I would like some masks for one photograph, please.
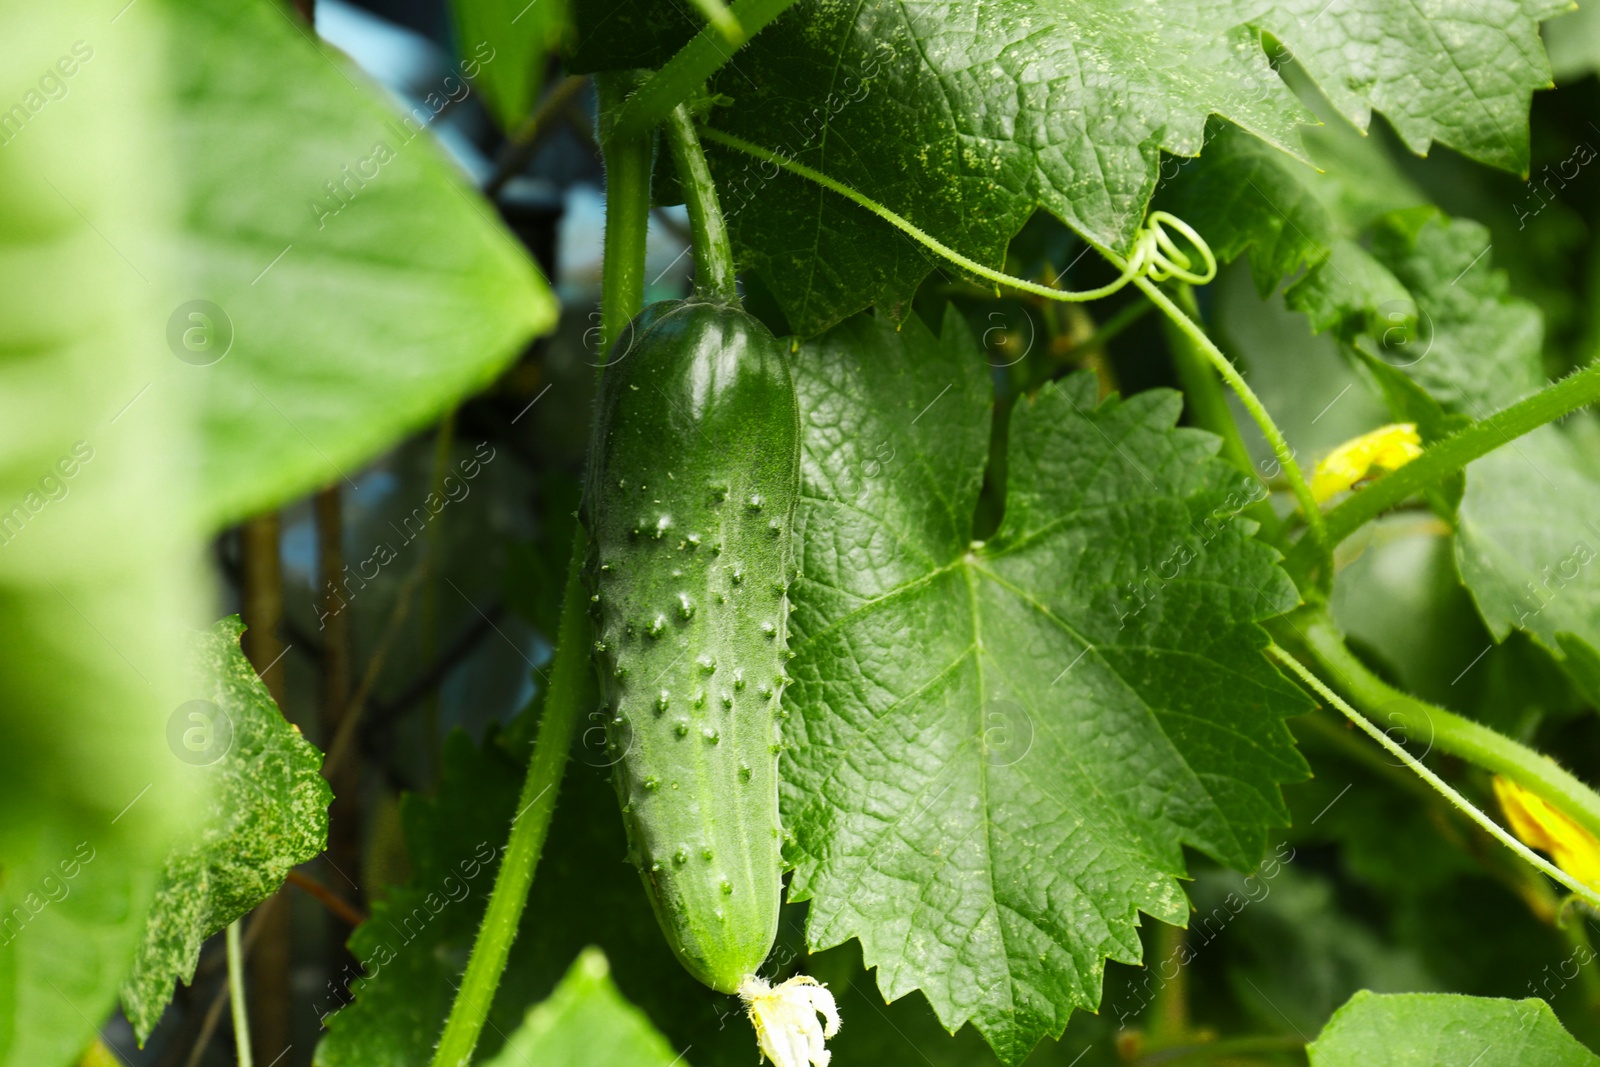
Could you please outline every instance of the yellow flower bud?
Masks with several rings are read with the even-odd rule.
[[[1349,490],[1375,467],[1391,471],[1398,468],[1423,453],[1415,424],[1402,423],[1384,426],[1339,445],[1318,464],[1313,477],[1312,494],[1320,504],[1341,492]]]

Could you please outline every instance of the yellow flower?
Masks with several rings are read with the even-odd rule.
[[[839,1030],[840,1019],[834,998],[825,986],[808,976],[797,976],[774,987],[756,975],[747,975],[737,992],[745,1004],[764,1059],[779,1067],[828,1067],[832,1054],[824,1048],[825,1039],[833,1037]],[[827,1020],[825,1028],[817,1019],[819,1013]]]
[[[1600,892],[1600,841],[1587,829],[1539,796],[1502,776],[1495,776],[1492,787],[1513,833],[1528,846],[1548,853],[1557,866],[1575,879]]]
[[[1341,444],[1318,464],[1313,477],[1312,492],[1319,504],[1351,488],[1375,467],[1391,470],[1398,468],[1423,453],[1415,424],[1402,423],[1384,426]]]

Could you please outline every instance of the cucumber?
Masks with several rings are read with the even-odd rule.
[[[778,790],[779,720],[787,654],[788,585],[793,575],[793,516],[799,481],[799,416],[786,350],[753,316],[721,304],[692,301],[654,304],[639,316],[604,373],[583,508],[590,539],[586,564],[601,692],[616,785],[634,861],[666,938],[685,968],[713,989],[730,994],[762,964],[777,936],[782,870]]]

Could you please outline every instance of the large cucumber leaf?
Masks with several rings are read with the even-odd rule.
[[[1161,152],[1194,156],[1204,144],[1207,115],[1223,116],[1280,148],[1299,152],[1298,124],[1312,119],[1267,65],[1261,35],[1268,32],[1287,48],[1346,118],[1365,130],[1376,107],[1416,152],[1437,140],[1486,163],[1520,172],[1528,168],[1527,108],[1532,91],[1551,84],[1537,21],[1563,8],[1557,0],[1447,0],[1428,9],[1376,0],[1200,0],[1132,6],[1112,0],[1034,0],[1000,5],[867,3],[799,3],[750,42],[716,77],[713,87],[733,104],[714,113],[712,123],[816,168],[886,205],[948,245],[995,267],[1034,206],[1044,207],[1094,242],[1119,249],[1131,239],[1158,179]],[[748,157],[717,151],[717,173],[732,194],[733,227],[746,263],[764,276],[796,330],[809,335],[872,303],[897,308],[936,263],[887,225],[851,203]],[[699,28],[688,9],[654,0],[579,5],[573,58],[588,69],[660,63],[661,48],[641,48],[641,41],[677,43]]]
[[[989,387],[976,344],[952,311],[937,339],[914,317],[899,331],[886,319],[854,318],[799,351],[795,368],[804,422],[801,579],[796,583],[783,797],[796,871],[791,898],[811,900],[808,937],[815,949],[858,937],[888,999],[921,988],[948,1029],[972,1021],[1005,1063],[1018,1063],[1043,1036],[1060,1034],[1072,1009],[1097,1005],[1104,960],[1137,961],[1139,911],[1181,926],[1187,919],[1182,848],[1187,844],[1243,869],[1259,861],[1267,826],[1287,821],[1277,785],[1306,773],[1282,720],[1307,704],[1260,656],[1267,639],[1255,622],[1293,607],[1293,587],[1236,513],[1253,498],[1248,480],[1216,457],[1217,439],[1175,426],[1180,397],[1164,390],[1095,405],[1095,380],[1085,373],[1047,387],[1012,413],[1004,522],[986,544],[972,542],[973,515],[990,439]]]

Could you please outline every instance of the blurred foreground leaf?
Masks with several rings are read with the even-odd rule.
[[[175,251],[177,330],[168,339],[202,395],[199,513],[215,527],[347,478],[372,456],[488,385],[532,336],[554,325],[556,304],[536,266],[432,139],[428,105],[401,113],[340,54],[314,41],[271,0],[163,0],[186,45],[184,62],[172,65],[175,145],[184,167],[185,226]],[[210,303],[183,313],[193,299]]]
[[[111,25],[121,3],[69,2],[6,5],[0,42],[0,328],[0,1063],[8,1067],[63,1067],[76,1061],[109,1011],[137,944],[172,836],[192,805],[188,782],[163,736],[169,715],[185,697],[182,642],[201,588],[183,516],[191,504],[184,460],[194,452],[182,389],[150,387],[174,362],[160,335],[167,311],[152,294],[158,264],[144,253],[174,225],[172,192],[179,177],[163,147],[161,76],[171,59],[160,26],[132,16]]]

